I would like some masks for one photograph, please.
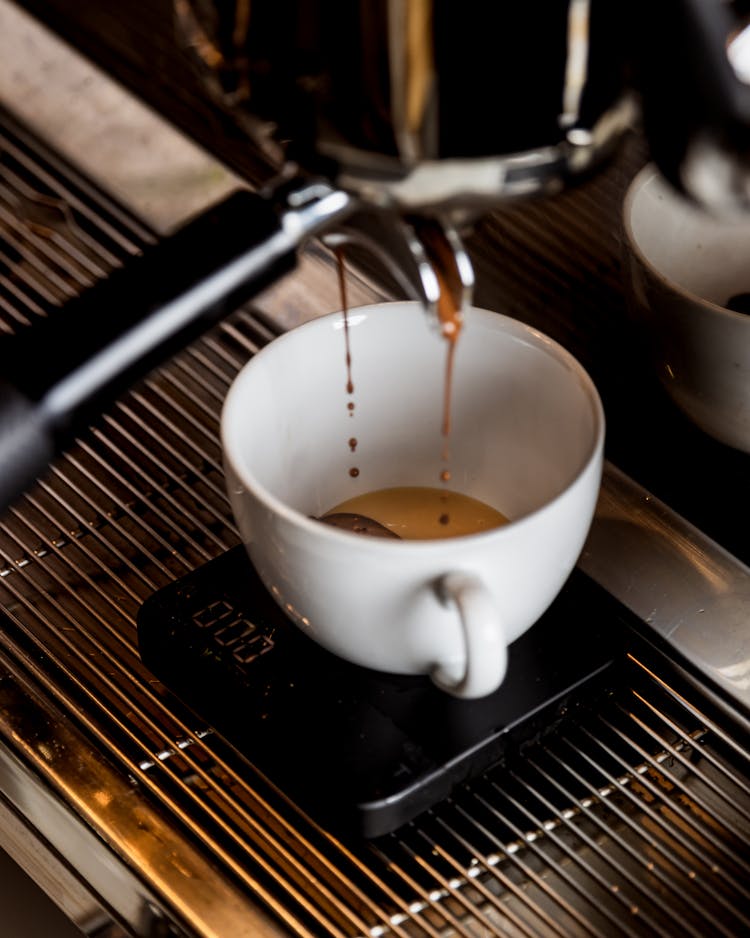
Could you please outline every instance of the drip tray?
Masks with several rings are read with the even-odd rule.
[[[507,750],[551,730],[568,710],[604,692],[625,633],[624,610],[577,570],[546,614],[510,647],[508,675],[494,694],[477,700],[457,700],[436,689],[427,678],[385,674],[352,665],[320,648],[285,618],[255,573],[241,545],[151,596],[141,607],[138,624],[139,644],[144,663],[171,689],[309,813],[338,830],[374,837],[390,832],[446,797],[457,783],[473,777],[500,759]]]

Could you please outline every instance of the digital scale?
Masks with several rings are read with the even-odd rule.
[[[141,658],[153,673],[303,808],[327,826],[373,838],[393,831],[448,795],[457,784],[471,778],[503,758],[504,753],[552,729],[576,707],[588,706],[605,692],[613,663],[619,658],[629,622],[629,613],[580,571],[575,571],[547,613],[509,648],[508,674],[497,692],[477,700],[459,700],[437,689],[427,677],[390,675],[350,664],[322,649],[286,619],[254,571],[244,548],[240,545],[151,596],[140,609],[138,629]]]

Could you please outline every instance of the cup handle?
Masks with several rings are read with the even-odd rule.
[[[457,608],[463,631],[466,653],[464,674],[457,679],[440,664],[436,665],[431,675],[433,682],[441,689],[455,696],[465,698],[476,698],[492,693],[503,681],[507,667],[507,645],[505,632],[498,609],[484,584],[475,576],[461,571],[443,575],[437,582],[437,595],[444,605],[454,604]]]

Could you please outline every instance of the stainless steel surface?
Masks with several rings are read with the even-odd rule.
[[[611,465],[607,470],[592,530],[579,565],[638,616],[746,708],[750,707],[750,630],[747,617],[750,610],[750,569],[745,565]]]

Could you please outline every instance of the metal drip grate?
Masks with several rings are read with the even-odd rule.
[[[745,871],[749,828],[747,756],[710,720],[632,657],[608,703],[596,712],[577,714],[558,732],[470,787],[424,823],[401,837],[395,851],[450,884],[440,895],[454,909],[456,934],[470,933],[480,907],[486,923],[503,934],[546,935],[742,934],[748,928],[750,905]]]
[[[750,759],[743,734],[691,687],[678,690],[669,662],[627,658],[607,700],[571,711],[558,728],[399,832],[372,843],[340,841],[321,829],[153,678],[138,658],[135,628],[137,609],[153,591],[238,543],[224,495],[217,430],[220,404],[236,369],[273,333],[246,309],[154,374],[105,415],[0,524],[0,599],[8,617],[0,633],[0,727],[8,747],[44,780],[53,796],[96,834],[101,863],[122,863],[148,891],[152,915],[166,917],[179,934],[294,934],[358,936],[514,936],[747,934],[750,924]],[[35,141],[7,115],[0,114],[0,294],[5,328],[17,328],[41,315],[57,315],[57,304],[152,239],[149,231]],[[169,859],[175,869],[206,860],[201,882],[186,876],[170,892],[164,858],[139,853],[141,833],[156,829],[162,844],[179,835],[182,853]],[[101,762],[123,791],[127,807],[112,822],[111,789],[85,784]],[[101,899],[135,934],[156,934],[145,918],[102,893]],[[233,903],[221,898],[220,883],[232,890]]]

